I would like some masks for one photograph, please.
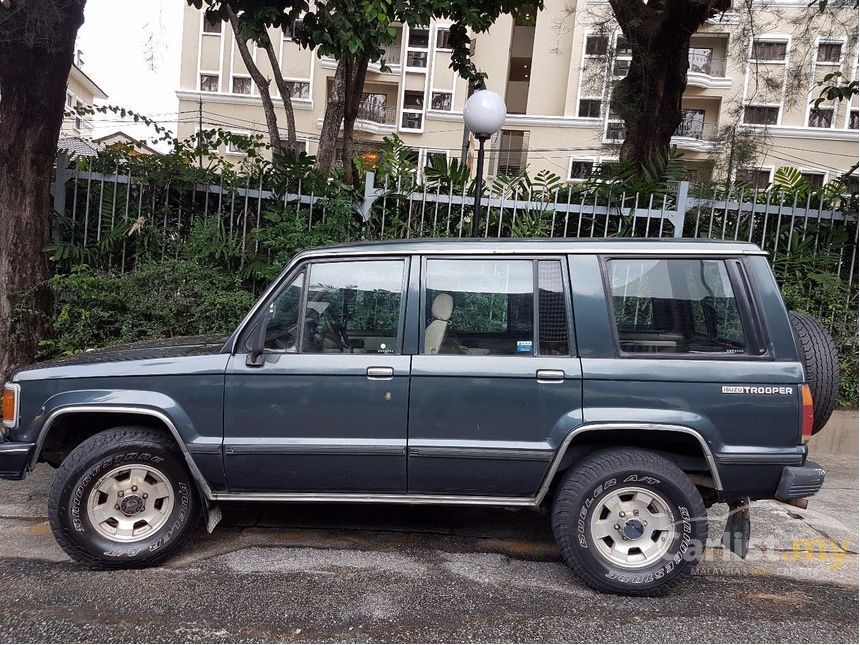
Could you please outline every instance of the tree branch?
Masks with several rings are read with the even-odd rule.
[[[296,132],[295,117],[291,99],[291,93],[290,88],[284,78],[270,38],[266,37],[265,41],[263,46],[266,52],[272,68],[275,82],[281,97],[286,115],[287,125],[287,144],[291,149],[295,149],[296,139]]]

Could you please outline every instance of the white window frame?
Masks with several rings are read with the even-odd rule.
[[[232,143],[229,141],[225,147],[225,154],[243,157],[247,157],[247,151],[238,150],[232,149]],[[230,130],[231,134],[236,135],[249,137],[252,134],[248,131],[238,130]]]
[[[427,109],[431,110],[442,111],[448,112],[453,111],[453,106],[454,94],[451,90],[447,90],[431,89],[430,96],[431,99],[429,107]],[[435,94],[445,94],[450,96],[450,107],[446,109],[433,107],[433,99]]]
[[[845,39],[819,38],[816,43],[816,47],[813,62],[815,65],[841,67],[845,58],[846,43]],[[829,45],[840,45],[840,58],[836,61],[824,61],[818,60],[818,55],[821,45]]]
[[[592,175],[597,168],[598,164],[598,158],[595,156],[586,156],[572,155],[568,160],[566,181],[572,183],[584,183],[589,179],[587,178],[573,177],[571,172],[573,164],[577,162],[592,163],[591,172]]]
[[[198,74],[198,91],[202,93],[212,94],[216,93],[220,93],[221,87],[221,74],[215,71],[211,71],[201,70]],[[203,76],[214,76],[218,79],[217,82],[217,90],[214,92],[207,90],[203,90]]]
[[[791,39],[789,36],[775,35],[762,35],[755,38],[751,41],[748,56],[748,62],[762,64],[787,64],[790,59],[791,49]],[[755,47],[756,43],[781,43],[785,44],[785,54],[783,59],[759,59],[754,56]]]
[[[230,93],[239,96],[249,96],[254,95],[254,90],[255,86],[251,77],[250,74],[240,74],[233,73],[231,79]],[[250,93],[239,93],[234,91],[234,81],[238,78],[247,79],[251,81],[250,86]]]
[[[768,185],[770,186],[773,182],[775,167],[773,166],[762,165],[754,168],[740,168],[735,170],[733,174],[732,180],[737,182],[737,171],[760,171],[768,173]],[[766,190],[764,189],[755,189],[758,190]]]
[[[604,103],[602,97],[586,96],[582,96],[578,98],[576,106],[576,118],[585,119],[596,122],[601,120],[604,115],[603,105]],[[599,115],[595,117],[583,116],[580,113],[580,104],[584,101],[595,101],[599,103],[600,107]]]

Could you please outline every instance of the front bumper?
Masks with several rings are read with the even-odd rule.
[[[26,473],[35,444],[29,443],[9,441],[0,442],[0,479],[15,480],[20,480],[24,478]]]
[[[807,460],[805,466],[785,466],[774,498],[784,501],[812,496],[822,488],[825,477],[825,471],[816,463]]]

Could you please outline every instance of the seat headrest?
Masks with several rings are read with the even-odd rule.
[[[447,293],[441,293],[435,297],[431,307],[431,312],[434,318],[438,320],[448,321],[452,315],[453,309],[453,299],[451,295]]]

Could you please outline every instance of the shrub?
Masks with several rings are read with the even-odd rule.
[[[39,359],[75,353],[86,349],[154,338],[163,338],[202,334],[226,334],[232,330],[253,303],[254,297],[235,276],[187,260],[170,260],[159,263],[152,262],[141,264],[136,271],[120,274],[80,267],[70,274],[56,276],[50,280],[55,293],[56,308],[51,339],[43,342]]]

